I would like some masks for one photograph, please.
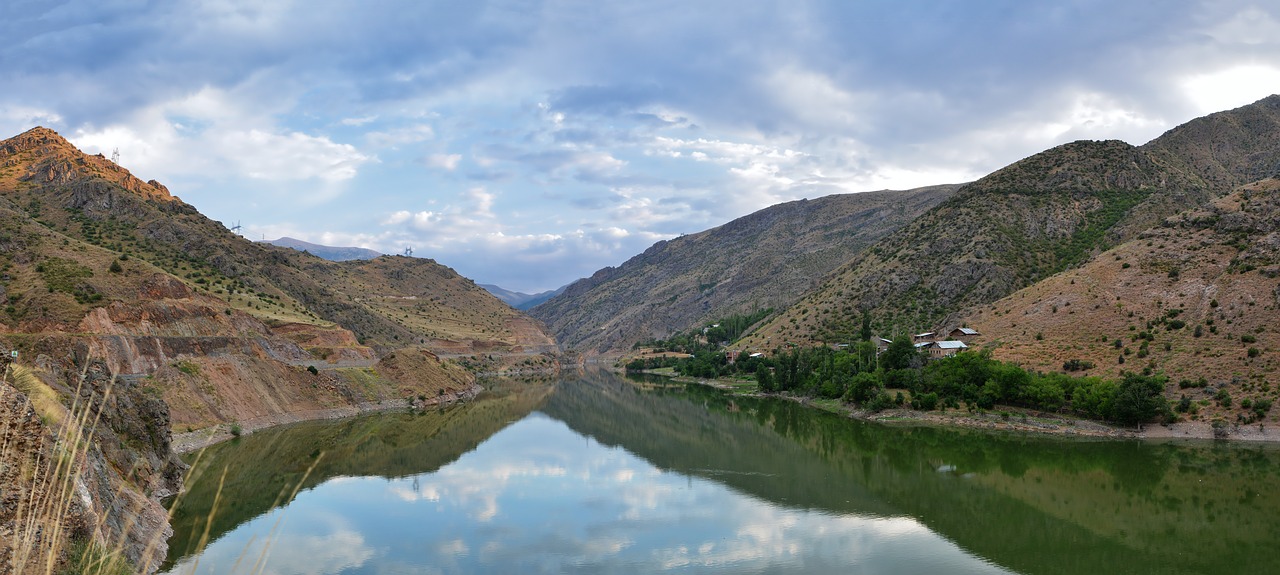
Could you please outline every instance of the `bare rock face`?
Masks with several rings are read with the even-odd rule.
[[[166,555],[166,542],[172,531],[160,499],[178,492],[186,465],[172,452],[168,407],[163,400],[144,391],[137,382],[113,376],[103,360],[94,360],[85,367],[83,380],[78,382],[80,400],[100,417],[96,433],[98,448],[88,454],[83,482],[88,497],[83,503],[101,527],[98,537],[111,547],[119,549],[130,562],[144,572],[153,572]]]

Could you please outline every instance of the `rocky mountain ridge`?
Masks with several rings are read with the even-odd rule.
[[[563,346],[593,353],[622,352],[641,340],[666,337],[704,322],[768,308],[784,308],[812,289],[841,263],[950,196],[959,186],[948,185],[906,190],[837,195],[785,203],[759,211],[710,230],[660,242],[616,268],[606,268],[567,287],[564,292],[529,311],[545,323]]]
[[[869,313],[880,333],[918,332],[956,325],[961,310],[987,304],[1063,270],[1077,266],[1109,248],[1132,238],[1177,212],[1227,194],[1232,188],[1280,166],[1280,96],[1272,96],[1254,104],[1193,120],[1138,148],[1122,142],[1072,142],[1024,159],[968,185],[941,204],[853,258],[821,286],[743,341],[743,346],[770,350],[781,345],[848,340],[863,313]]]

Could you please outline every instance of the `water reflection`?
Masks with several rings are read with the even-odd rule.
[[[418,415],[388,415],[267,432],[209,452],[203,465],[231,469],[209,549],[197,558],[183,552],[198,536],[213,497],[197,484],[178,513],[174,572],[249,572],[259,562],[271,573],[680,572],[1055,573],[1213,573],[1269,570],[1268,551],[1280,526],[1277,497],[1268,486],[1280,467],[1276,450],[1257,446],[1200,446],[1054,440],[1013,435],[863,424],[781,402],[727,397],[709,388],[631,383],[606,373],[558,383],[517,384],[472,405]],[[288,507],[271,511],[274,499],[299,481],[321,450],[326,454]]]

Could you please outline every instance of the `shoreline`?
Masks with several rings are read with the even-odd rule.
[[[1182,421],[1170,424],[1157,423],[1145,424],[1139,429],[1120,428],[1104,422],[1058,414],[1030,411],[1012,407],[1003,407],[1007,417],[1000,411],[973,413],[961,410],[923,412],[910,409],[898,408],[872,413],[842,403],[838,409],[830,409],[813,404],[812,398],[777,394],[763,394],[757,391],[746,392],[730,381],[700,379],[646,372],[640,373],[668,377],[674,382],[699,384],[717,388],[739,396],[768,397],[797,402],[811,408],[827,411],[853,419],[892,425],[921,425],[1031,433],[1070,437],[1087,437],[1107,439],[1166,440],[1201,440],[1280,444],[1280,426],[1269,427],[1264,424],[1227,424],[1223,431],[1215,430],[1210,422],[1194,421]]]
[[[410,407],[406,398],[368,402],[332,408],[290,412],[259,417],[244,421],[223,423],[192,431],[172,434],[170,448],[173,453],[183,455],[232,439],[275,427],[308,421],[332,420]],[[476,384],[461,393],[443,395],[420,402],[415,401],[411,406],[416,409],[450,404],[476,397],[484,388]],[[233,426],[239,426],[239,434],[232,433]]]

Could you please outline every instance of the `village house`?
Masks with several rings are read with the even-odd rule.
[[[976,330],[965,327],[958,327],[947,334],[950,339],[967,342],[972,338],[981,335]]]
[[[936,341],[924,342],[916,344],[917,349],[922,349],[928,352],[931,359],[935,359],[952,356],[961,351],[968,349],[968,347],[964,342],[955,340],[945,340],[943,341]]]

